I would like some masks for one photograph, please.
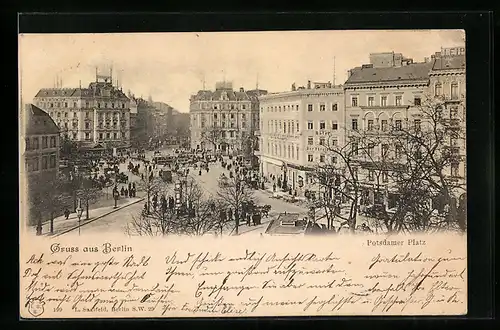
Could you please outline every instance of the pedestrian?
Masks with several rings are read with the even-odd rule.
[[[201,168],[199,171],[199,176],[203,175],[202,174]]]
[[[120,191],[120,195],[123,196],[124,196],[125,192],[124,187],[122,186]]]
[[[70,211],[66,208],[64,211],[64,215],[66,220],[68,220],[70,213]]]
[[[128,189],[124,189],[124,194],[121,195],[127,197],[128,197]]]
[[[134,181],[132,184],[133,189],[135,190],[136,189],[136,185]]]

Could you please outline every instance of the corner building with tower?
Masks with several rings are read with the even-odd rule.
[[[105,149],[114,148],[121,149],[128,148],[130,144],[130,99],[124,94],[122,90],[112,83],[112,71],[107,76],[96,73],[96,82],[91,82],[87,88],[64,88],[60,87],[54,88],[43,88],[34,96],[33,104],[47,112],[59,128],[62,136],[77,142],[82,149],[100,148]]]

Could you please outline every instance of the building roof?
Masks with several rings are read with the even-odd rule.
[[[256,101],[258,96],[268,92],[264,90],[259,90],[237,91],[226,89],[219,89],[214,91],[206,90],[201,90],[191,97],[191,101],[204,101],[221,100],[222,93],[226,93],[227,97],[227,100],[232,101]]]
[[[368,65],[362,67],[358,67],[351,70],[351,75],[346,81],[345,85],[362,83],[391,82],[414,80],[415,81],[428,80],[430,71],[433,63],[413,63],[408,65],[404,65],[399,67],[379,67],[375,68]]]
[[[296,213],[282,213],[277,218],[272,220],[269,224],[267,228],[265,233],[271,235],[297,235],[305,233],[307,222],[303,220],[299,220],[300,214]]]
[[[32,104],[26,104],[22,112],[22,117],[24,120],[24,124],[23,131],[25,135],[55,134],[59,134],[59,128],[51,118],[48,113],[39,108]]]
[[[466,65],[466,62],[465,55],[459,55],[455,56],[442,56],[435,59],[434,64],[432,68],[433,71],[442,70],[450,70],[465,69]]]
[[[128,98],[123,91],[113,86],[109,83],[101,82],[91,82],[88,88],[43,88],[39,90],[35,97],[92,97],[96,96],[99,97],[103,97],[102,91],[107,88],[110,89],[110,98]]]

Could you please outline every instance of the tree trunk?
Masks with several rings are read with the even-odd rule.
[[[54,213],[52,210],[51,214],[50,223],[50,233],[52,234],[54,231]]]
[[[86,203],[86,220],[90,219],[89,218],[89,201],[87,198]]]
[[[235,215],[235,224],[236,222],[235,231],[235,235],[239,235],[239,216],[237,215]]]
[[[76,190],[73,190],[73,213],[77,212],[76,211],[77,205],[77,197]]]

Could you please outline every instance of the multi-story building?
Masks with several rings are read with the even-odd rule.
[[[412,59],[406,58],[400,54],[388,53],[380,53],[378,54],[370,54],[370,64],[366,64],[349,71],[348,78],[344,85],[345,99],[345,116],[346,140],[351,141],[353,148],[357,148],[355,141],[350,139],[360,134],[371,134],[387,138],[368,146],[363,146],[366,150],[360,158],[360,166],[358,170],[358,177],[362,187],[362,204],[384,203],[393,206],[396,196],[391,193],[388,175],[382,175],[382,180],[376,180],[372,170],[368,164],[375,164],[387,156],[389,152],[395,153],[397,159],[398,150],[391,139],[391,132],[405,128],[420,125],[421,117],[421,104],[428,94],[429,86],[429,72],[433,66],[433,62],[413,63]],[[376,185],[387,186],[386,193],[381,194],[379,189],[375,189]]]
[[[295,190],[298,196],[304,196],[306,190],[314,192],[313,172],[317,164],[334,163],[338,160],[327,151],[329,147],[335,145],[342,145],[344,141],[344,99],[342,86],[334,86],[330,83],[314,83],[313,87],[309,81],[307,87],[296,88],[294,83],[291,91],[270,94],[260,97],[260,158],[261,174],[269,179],[280,183],[285,182],[285,188]]]
[[[20,169],[20,187],[25,188],[27,193],[23,195],[23,189],[21,189],[21,200],[24,200],[28,207],[22,209],[28,213],[25,217],[33,221],[35,217],[33,214],[33,208],[36,200],[42,200],[43,190],[47,183],[53,182],[57,179],[59,164],[59,128],[46,112],[39,108],[31,104],[27,104],[21,111],[20,130],[21,135],[20,140],[21,144],[20,149],[21,164]]]
[[[466,167],[466,141],[465,137],[466,125],[466,106],[465,102],[466,92],[466,72],[465,47],[455,47],[453,48],[442,48],[441,52],[435,53],[432,57],[434,61],[431,71],[429,72],[430,82],[430,94],[435,97],[444,99],[444,114],[449,120],[450,126],[454,128],[457,132],[457,136],[450,139],[449,146],[453,155],[456,155],[456,161],[451,164],[448,174],[452,180],[456,181],[457,185],[463,187],[462,192],[458,191],[457,195],[464,193],[465,189]]]
[[[108,148],[125,148],[129,146],[130,138],[130,101],[123,91],[112,85],[112,76],[96,75],[96,81],[89,84],[89,88],[43,88],[35,95],[34,104],[47,112],[57,125],[64,136],[79,143],[82,148],[101,146]]]
[[[192,95],[190,99],[190,109],[191,149],[217,150],[223,153],[235,153],[240,152],[247,141],[254,139],[255,133],[259,125],[259,96],[267,94],[267,91],[258,89],[245,91],[243,87],[237,91],[233,90],[232,82],[217,82],[215,91],[207,90],[200,90],[196,95]]]

